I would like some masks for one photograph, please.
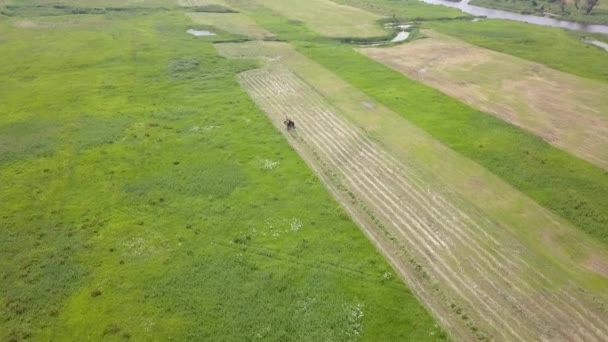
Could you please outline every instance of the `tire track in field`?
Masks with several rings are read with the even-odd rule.
[[[452,205],[444,196],[425,185],[424,180],[387,154],[354,126],[338,117],[324,99],[285,68],[273,71],[259,70],[243,73],[240,78],[242,84],[279,127],[286,113],[301,123],[297,135],[328,165],[340,174],[345,185],[362,198],[399,241],[407,247],[430,275],[460,305],[464,304],[465,309],[485,333],[502,340],[552,339],[556,340],[600,341],[608,334],[606,321],[570,295],[567,302],[559,297],[564,294],[547,293],[541,289],[551,281],[502,244],[503,237],[495,237],[486,230],[492,222],[478,214],[465,212]],[[458,324],[445,308],[433,307],[432,311],[443,316],[441,321],[452,320],[448,325]],[[533,274],[532,279],[524,279],[522,274]],[[413,284],[413,288],[420,292],[421,284]],[[421,297],[428,297],[428,290]]]

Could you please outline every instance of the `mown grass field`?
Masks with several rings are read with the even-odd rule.
[[[362,48],[358,51],[414,79],[431,86],[479,110],[494,115],[516,126],[523,128],[555,146],[604,169],[608,169],[608,99],[604,96],[608,91],[608,83],[601,82],[557,71],[543,65],[475,46],[431,30],[422,30],[426,38],[389,48],[383,47]]]
[[[20,21],[43,22],[49,17],[0,17],[0,45],[3,61],[0,65],[0,268],[0,339],[8,341],[35,340],[352,340],[440,340],[445,338],[435,323],[362,234],[236,82],[235,74],[257,66],[257,61],[221,59],[210,41],[236,38],[225,32],[214,38],[196,38],[184,32],[193,25],[181,10],[132,10],[93,15],[61,16],[71,25],[46,27],[15,25]]]
[[[280,13],[284,16],[293,20],[302,22],[310,29],[322,35],[332,37],[355,37],[359,38],[374,37],[380,37],[387,34],[376,21],[383,18],[368,11],[363,11],[355,7],[347,6],[328,0],[309,0],[305,2],[288,2],[281,0],[260,0],[258,2]]]
[[[250,4],[248,9],[265,28],[292,42],[303,54],[322,65],[379,102],[428,132],[449,147],[483,166],[545,207],[553,211],[603,243],[608,243],[608,232],[605,228],[608,223],[608,177],[604,170],[558,149],[532,134],[485,113],[476,110],[434,89],[407,78],[397,72],[354,51],[351,46],[336,44],[313,33],[300,26],[290,26],[285,23],[287,19],[278,16],[268,9]]]
[[[399,179],[399,170],[388,175],[377,171],[382,159],[369,161],[370,156],[380,156],[384,153],[376,148],[372,154],[360,153],[361,149],[371,147],[344,133],[347,125],[338,121],[325,122],[328,113],[337,113],[358,126],[405,165],[407,170],[423,180],[423,190],[429,197],[448,196],[449,200],[502,243],[497,246],[488,246],[490,239],[476,237],[471,222],[463,224],[449,214],[453,209],[439,202],[424,206],[424,196],[398,197],[405,205],[391,213],[389,217],[409,216],[396,225],[389,219],[384,220],[391,245],[403,243],[421,268],[416,268],[417,273],[438,277],[436,298],[449,298],[443,303],[425,298],[425,302],[442,321],[449,320],[450,333],[465,341],[471,339],[470,330],[478,332],[477,339],[491,333],[496,322],[482,322],[494,309],[517,320],[518,313],[533,306],[536,291],[557,296],[541,300],[543,306],[550,307],[563,296],[579,296],[573,288],[582,288],[597,295],[604,293],[607,283],[603,277],[602,260],[607,260],[604,248],[584,233],[558,218],[478,164],[450,149],[422,130],[367,96],[325,68],[296,52],[290,44],[275,42],[249,42],[216,45],[221,54],[232,58],[257,57],[267,62],[264,69],[245,72],[239,76],[242,84],[270,117],[279,125],[286,112],[300,124],[296,135],[287,134],[304,158],[310,158],[310,154],[301,150],[313,149],[318,157],[333,166],[330,174],[345,174],[326,181],[331,184],[344,182],[355,198],[367,199],[374,216],[395,208],[391,203],[393,197],[385,195],[399,188],[397,184],[411,184],[411,178]],[[464,245],[444,240],[453,246],[449,249],[432,248],[433,261],[429,266],[419,248],[423,241],[413,245],[401,236],[399,231],[408,229],[408,222],[417,222],[412,216],[423,216],[426,210],[437,210],[421,222],[431,221],[433,238],[442,239],[446,234],[467,235]],[[498,302],[499,285],[492,284],[507,284],[515,298],[505,304],[496,303],[485,309],[482,301],[473,307],[460,303],[456,308],[445,303],[459,303],[462,299],[461,293],[474,289],[473,298],[477,301],[485,297],[486,292]],[[587,321],[568,320],[569,328],[559,319],[552,318],[543,325],[545,331],[571,333],[575,326],[584,332]],[[436,271],[455,249],[460,264],[455,277],[446,277]],[[467,261],[478,258],[480,263],[496,257],[510,260],[499,273],[490,266],[480,273],[478,266],[471,266]],[[562,302],[552,307],[563,315],[578,316],[577,310]],[[424,241],[423,224],[407,233],[406,237]],[[450,281],[460,276],[472,277],[461,288]],[[424,281],[408,274],[407,278],[418,291]],[[525,286],[530,288],[522,298],[511,286]],[[519,333],[535,325],[524,317]],[[543,273],[543,285],[537,285],[538,271]],[[583,307],[592,310],[596,303],[587,302]],[[390,256],[391,247],[383,246],[383,252]],[[525,260],[517,267],[511,266],[521,258]],[[343,158],[348,153],[355,154],[356,158]],[[366,182],[367,177],[374,177],[374,183]],[[504,274],[515,269],[520,271],[510,275]],[[527,340],[539,335],[530,332]],[[351,206],[358,201],[345,200]],[[333,165],[334,157],[342,162]],[[462,319],[451,314],[462,313]],[[509,251],[504,251],[504,244],[509,245]],[[383,200],[368,200],[378,196]],[[399,266],[405,260],[399,256]],[[594,298],[600,303],[605,299]],[[420,207],[412,212],[411,207]]]

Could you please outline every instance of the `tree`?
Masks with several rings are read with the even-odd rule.
[[[600,1],[598,0],[587,0],[586,14],[589,14],[597,3]]]
[[[560,0],[560,4],[561,12],[563,13],[565,12],[566,0]]]
[[[574,0],[574,5],[576,9],[579,9],[579,1],[581,0]]]

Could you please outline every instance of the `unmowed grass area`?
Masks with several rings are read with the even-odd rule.
[[[429,315],[295,153],[235,81],[238,73],[258,66],[257,61],[221,59],[211,41],[238,38],[222,32],[216,37],[194,37],[184,32],[192,26],[182,11],[153,11],[149,13],[112,13],[80,16],[81,26],[41,30],[14,27],[15,20],[40,18],[0,18],[0,45],[3,61],[0,65],[0,177],[0,341],[43,340],[268,340],[442,340],[446,338]]]
[[[248,9],[263,26],[295,45],[300,52],[324,66],[390,109],[400,114],[441,141],[449,147],[483,166],[542,205],[568,220],[587,233],[603,243],[608,243],[608,173],[600,168],[553,147],[538,137],[488,114],[476,110],[434,89],[405,77],[400,73],[355,52],[351,46],[336,44],[310,32],[304,33],[304,28],[284,25],[285,19],[260,6]]]

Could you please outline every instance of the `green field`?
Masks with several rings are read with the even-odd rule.
[[[404,21],[417,20],[427,21],[428,20],[448,20],[460,18],[471,18],[468,14],[462,12],[456,9],[440,6],[426,4],[418,0],[335,0],[339,3],[356,7],[375,13]]]
[[[1,340],[10,341],[33,340],[352,340],[442,340],[444,334],[381,257],[235,81],[235,74],[259,65],[253,61],[220,59],[208,38],[197,38],[184,33],[192,25],[182,10],[140,12],[124,11],[99,15],[74,15],[55,17],[0,17],[0,46],[3,62],[0,66],[0,203],[0,275]],[[70,24],[40,28],[38,24],[55,20]],[[18,24],[25,19],[35,24],[24,27]],[[223,34],[213,39],[231,39],[231,35]]]
[[[294,21],[291,24],[303,23],[310,29],[322,35],[332,37],[354,37],[363,38],[384,36],[386,33],[377,22],[377,21],[383,18],[368,11],[363,11],[355,7],[341,5],[335,2],[328,0],[309,0],[305,2],[288,2],[281,0],[259,0],[259,3],[270,8],[280,13],[284,16]]]
[[[605,51],[580,43],[583,34],[502,21],[471,22],[458,11],[409,0],[316,0],[308,2],[269,0],[98,0],[92,1],[0,0],[0,280],[0,341],[174,340],[179,341],[445,341],[450,333],[490,340],[500,336],[573,337],[559,326],[561,315],[577,314],[568,324],[581,325],[582,339],[596,340],[605,332],[608,268],[608,172],[550,145],[527,132],[480,111],[366,57],[335,38],[388,36],[381,20],[419,21],[419,26],[440,31],[470,43],[540,63],[587,78],[608,82]],[[337,129],[354,131],[368,163],[352,174],[355,180],[373,179],[357,194],[401,220],[393,232],[410,234],[391,238],[387,221],[359,202],[346,186],[340,198],[326,179],[344,180],[349,158],[357,158],[357,145]],[[390,177],[397,173],[374,168],[384,152],[410,166],[418,202],[401,202],[409,193],[406,188],[397,199],[382,196],[403,185]],[[333,122],[283,135],[274,126],[262,101],[277,105],[274,116],[312,113]],[[318,151],[333,151],[342,164],[322,175],[293,141],[324,141]],[[381,228],[376,233],[398,246],[390,253],[372,238],[359,215]],[[192,13],[209,4],[228,6],[240,13]],[[518,302],[548,320],[549,326],[522,316]],[[216,36],[194,38],[187,29],[211,30]],[[416,276],[406,286],[402,266]],[[419,263],[428,242],[432,256]],[[243,75],[256,75],[244,90]],[[422,242],[400,246],[404,238]],[[386,176],[376,185],[374,172]],[[540,302],[560,307],[535,308]]]

